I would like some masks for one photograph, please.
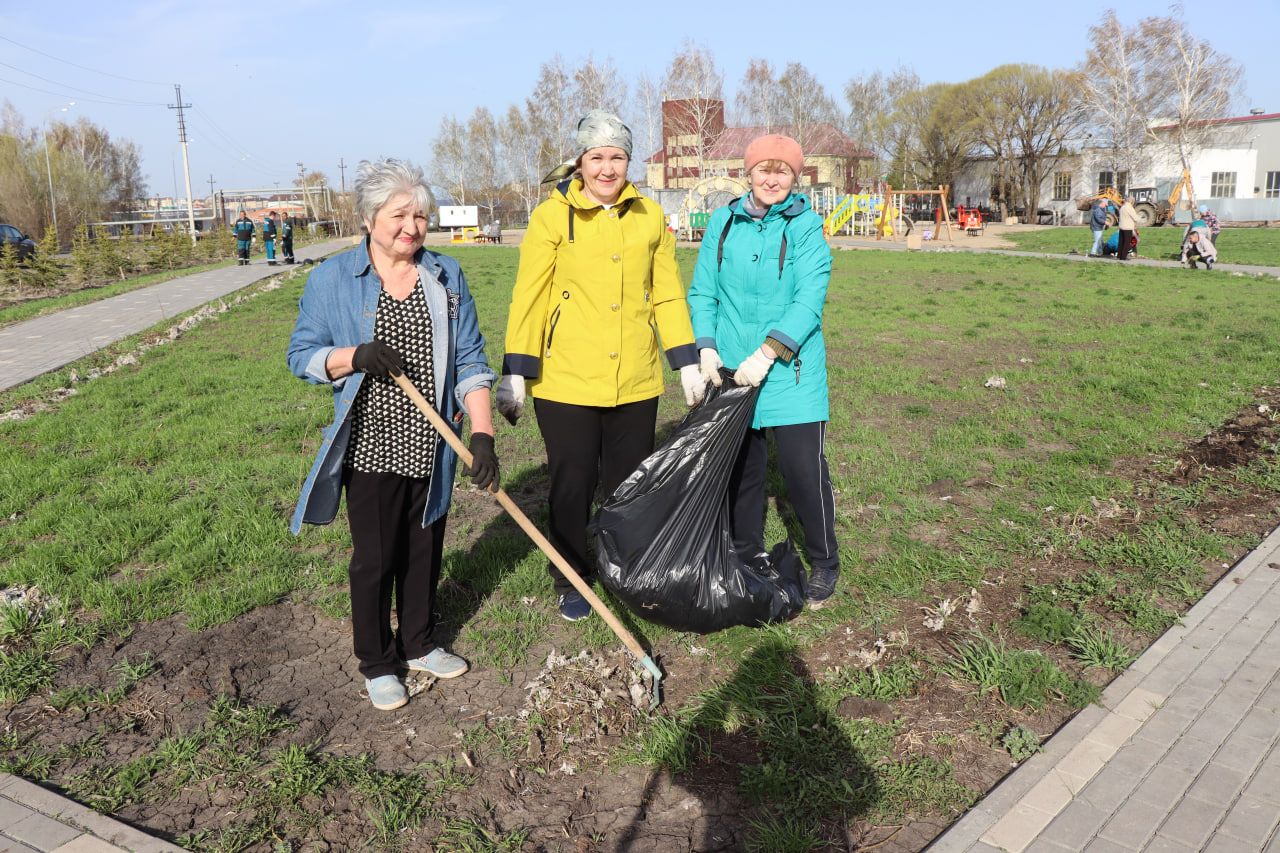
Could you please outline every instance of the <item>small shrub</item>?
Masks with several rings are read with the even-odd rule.
[[[1021,725],[1017,725],[1010,728],[1001,738],[1001,743],[1015,761],[1020,762],[1030,757],[1041,750],[1041,739],[1035,732]]]

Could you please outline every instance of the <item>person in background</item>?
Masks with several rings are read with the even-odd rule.
[[[283,260],[285,264],[295,264],[295,259],[293,243],[293,234],[294,228],[292,216],[286,213],[282,218],[280,229],[281,248],[283,256]]]
[[[526,394],[532,396],[550,470],[549,540],[585,581],[593,577],[595,561],[588,553],[586,528],[598,482],[608,496],[653,452],[658,403],[663,387],[659,334],[671,369],[678,370],[687,405],[694,406],[706,395],[674,246],[661,206],[641,194],[626,178],[632,152],[632,132],[614,114],[593,109],[576,126],[577,155],[550,173],[543,182],[560,181],[532,215],[520,249],[520,261],[511,299],[497,408],[513,425],[523,410]],[[583,597],[553,564],[549,568],[562,617],[572,622],[587,617],[592,609]]]
[[[1183,239],[1180,261],[1192,269],[1197,269],[1197,260],[1202,261],[1206,269],[1211,270],[1217,259],[1217,254],[1215,245],[1208,233],[1208,226],[1191,228]]]
[[[404,668],[446,679],[463,675],[469,664],[437,643],[434,632],[446,520],[454,485],[455,455],[392,378],[403,372],[455,431],[468,416],[471,426],[472,481],[480,488],[496,487],[500,473],[494,446],[489,390],[496,376],[488,365],[473,298],[457,260],[422,248],[434,199],[420,167],[387,158],[358,165],[354,207],[369,234],[360,244],[325,261],[308,275],[287,355],[290,370],[302,380],[331,387],[336,412],[304,485],[289,528],[296,535],[303,524],[329,524],[335,519],[344,488],[352,543],[349,573],[354,650],[370,701],[380,711],[402,707],[409,699],[397,672]],[[398,630],[389,622],[394,593]]]
[[[252,221],[246,212],[242,211],[240,217],[235,224],[233,231],[236,241],[238,265],[248,265],[252,241],[255,235],[255,228]]]
[[[1113,257],[1118,255],[1119,247],[1120,233],[1118,230],[1113,232],[1104,243],[1102,257]],[[1140,240],[1140,232],[1135,229],[1129,242],[1129,247],[1130,253],[1136,256],[1138,247]]]
[[[1117,260],[1128,261],[1134,234],[1137,229],[1137,214],[1134,195],[1127,195],[1119,211],[1118,222],[1119,230]]]
[[[806,594],[810,607],[820,608],[835,591],[841,561],[836,539],[834,496],[824,449],[829,410],[826,358],[822,324],[832,260],[819,217],[795,186],[805,164],[801,146],[791,137],[773,134],[754,139],[743,156],[751,191],[712,213],[702,243],[688,297],[704,379],[720,387],[720,369],[726,363],[735,367],[734,383],[761,387],[752,423],[740,450],[730,485],[732,535],[738,555],[748,561],[765,552],[764,534],[768,446],[766,430],[771,431],[789,501],[802,525],[811,570]]]
[[[277,234],[277,229],[276,224],[273,218],[274,212],[271,214],[264,214],[262,224],[262,236],[264,243],[268,265],[277,265],[275,258],[275,241]]]
[[[1220,241],[1220,233],[1222,229],[1219,219],[1211,209],[1205,204],[1199,204],[1198,209],[1199,217],[1208,228],[1208,236],[1215,247]]]
[[[1102,252],[1102,244],[1107,225],[1107,201],[1103,198],[1099,198],[1094,201],[1090,211],[1090,229],[1092,233],[1092,245],[1088,257],[1100,257]]]

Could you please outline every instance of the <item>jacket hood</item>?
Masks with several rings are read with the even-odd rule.
[[[583,183],[580,177],[560,182],[556,185],[551,194],[550,198],[567,205],[582,210],[586,210],[603,207],[600,203],[588,199],[583,192]],[[632,183],[628,181],[621,191],[616,204],[621,204],[642,196]]]
[[[793,192],[788,199],[771,206],[764,216],[765,220],[775,216],[782,216],[789,219],[797,216],[809,209],[811,205],[807,196],[802,194]],[[734,215],[751,216],[743,208],[744,201],[748,197],[749,192],[729,203],[729,207]]]

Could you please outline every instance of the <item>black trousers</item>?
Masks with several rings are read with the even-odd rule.
[[[535,399],[534,406],[547,454],[550,477],[550,541],[586,581],[595,575],[595,561],[588,551],[586,529],[597,484],[602,482],[605,495],[610,495],[653,451],[658,401],[657,397],[615,407],[592,407]],[[553,565],[548,565],[557,595],[569,592],[573,587]]]
[[[835,535],[834,498],[824,448],[826,425],[825,421],[771,427],[776,445],[778,465],[787,489],[787,498],[800,522],[804,533],[806,550],[811,565],[818,568],[838,568],[839,553]],[[731,519],[735,548],[745,558],[767,551],[763,540],[766,503],[767,439],[765,429],[749,429],[745,438],[730,481]]]
[[[293,239],[291,236],[282,238],[281,245],[283,256],[287,259],[293,260],[294,256]]]
[[[397,672],[400,661],[424,655],[434,648],[435,599],[440,575],[446,517],[424,528],[421,523],[427,499],[429,480],[386,473],[364,473],[348,469],[344,476],[353,549],[349,572],[354,648],[361,674],[368,679]],[[392,633],[390,617],[394,593],[399,631]]]
[[[1133,236],[1133,231],[1120,229],[1118,239],[1118,250],[1117,255],[1120,260],[1126,260],[1130,253]]]

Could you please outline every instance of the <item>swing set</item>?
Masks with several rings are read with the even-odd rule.
[[[933,240],[941,239],[941,231],[945,228],[947,241],[954,242],[952,226],[947,197],[947,188],[941,185],[931,190],[914,189],[910,190],[900,189],[896,190],[886,184],[884,191],[884,202],[876,226],[876,240],[883,239],[886,233],[900,233],[903,227],[903,205],[909,198],[938,196],[938,203],[934,211],[940,211],[935,223],[937,230],[932,236]],[[913,227],[914,223],[908,223]]]

